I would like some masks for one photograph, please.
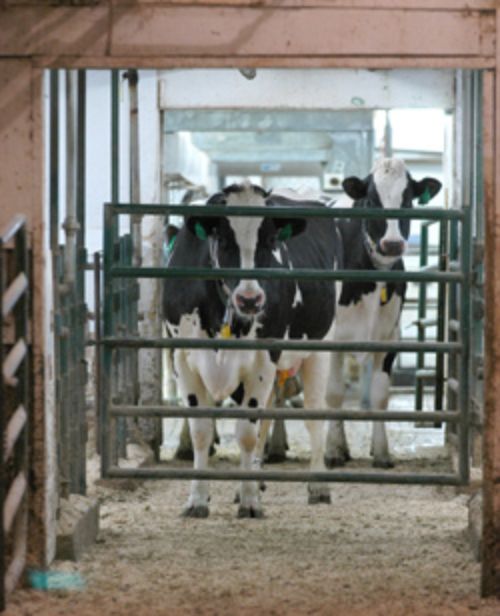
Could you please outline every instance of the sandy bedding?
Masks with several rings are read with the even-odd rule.
[[[130,615],[183,614],[222,616],[245,615],[345,615],[371,614],[385,616],[473,614],[499,616],[500,602],[479,600],[479,565],[474,562],[465,532],[467,524],[467,495],[451,488],[332,484],[332,505],[307,506],[306,486],[290,483],[271,483],[264,495],[265,518],[261,520],[238,520],[233,502],[235,484],[227,482],[212,485],[211,516],[205,520],[180,518],[180,513],[188,492],[188,482],[141,481],[102,482],[93,489],[102,501],[100,539],[78,564],[55,562],[52,569],[81,572],[88,584],[84,592],[18,590],[11,599],[8,616]],[[402,471],[418,470],[424,462],[405,461],[397,467]],[[303,461],[286,462],[286,468],[304,468]],[[447,463],[439,460],[431,462],[434,469]],[[230,462],[223,460],[216,465],[227,466]]]

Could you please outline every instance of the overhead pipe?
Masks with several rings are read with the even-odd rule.
[[[128,80],[129,88],[130,137],[129,140],[130,154],[129,159],[130,163],[130,198],[132,203],[140,203],[140,156],[139,133],[138,100],[138,71],[135,69],[129,69],[124,73],[123,77]],[[133,250],[132,259],[134,265],[139,266],[142,264],[142,217],[137,215],[131,215],[131,230]]]
[[[66,237],[64,255],[64,276],[66,285],[74,284],[76,278],[77,244],[77,235],[80,228],[77,217],[77,200],[76,189],[77,167],[76,140],[76,101],[77,75],[75,70],[65,70],[66,82],[65,86],[66,94],[66,217],[62,226],[65,232]]]
[[[390,111],[388,109],[385,113],[384,139],[383,156],[389,158],[393,156],[393,150],[392,127],[390,115]]]

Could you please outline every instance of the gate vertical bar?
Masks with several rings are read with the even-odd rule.
[[[95,440],[97,453],[101,455],[101,430],[102,408],[102,356],[101,341],[102,333],[101,329],[102,319],[101,286],[101,257],[98,251],[94,255],[94,290],[95,336],[95,356],[94,369],[96,389],[95,393],[96,409],[96,414],[95,418],[96,430]]]
[[[101,475],[106,478],[110,463],[110,459],[115,457],[111,447],[112,440],[111,435],[114,427],[110,426],[109,406],[111,399],[111,383],[113,350],[109,345],[101,346],[102,368],[100,372],[100,390],[102,395],[100,425]],[[104,250],[103,267],[103,333],[105,337],[113,334],[112,318],[113,314],[113,294],[114,286],[110,272],[113,260],[114,246],[114,223],[111,205],[104,205],[104,229],[103,246]]]
[[[427,290],[427,283],[420,283],[418,291],[418,299],[417,338],[419,342],[423,342],[425,338],[425,327],[422,321],[426,316]],[[425,379],[418,377],[418,370],[425,368],[425,354],[422,352],[417,352],[417,376],[415,384],[416,389],[415,394],[415,409],[423,409],[423,399]],[[421,227],[420,248],[419,264],[421,269],[428,265],[428,224],[424,223]]]
[[[460,383],[459,400],[461,416],[459,427],[459,473],[461,480],[466,484],[469,480],[469,419],[470,389],[469,385],[470,377],[470,322],[471,312],[470,308],[471,248],[471,210],[470,206],[463,207],[464,217],[462,222],[460,243],[461,265],[462,273],[464,277],[460,289],[460,335],[462,348],[460,366]]]
[[[446,308],[447,286],[445,283],[438,283],[437,322],[437,340],[442,343],[445,339],[445,331],[446,323],[445,312]],[[434,410],[443,410],[444,385],[444,358],[443,354],[436,354],[436,366]],[[448,221],[440,221],[439,226],[439,262],[438,266],[440,271],[446,271],[448,267]]]
[[[50,146],[49,157],[50,179],[49,191],[50,211],[50,246],[54,255],[58,247],[58,230],[59,208],[59,191],[58,174],[59,162],[58,158],[59,154],[59,71],[56,69],[50,71]]]

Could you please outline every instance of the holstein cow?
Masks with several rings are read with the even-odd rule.
[[[172,337],[215,338],[231,336],[240,339],[268,338],[289,339],[331,339],[335,308],[335,285],[332,281],[254,280],[181,280],[167,279],[164,283],[163,307],[167,330]],[[257,217],[212,217],[197,215],[188,216],[174,243],[167,267],[237,268],[313,268],[329,270],[335,267],[335,222],[331,219],[316,219]],[[277,369],[289,369],[300,364],[304,388],[304,399],[306,408],[325,408],[326,382],[329,366],[329,353],[264,351],[175,349],[173,362],[180,396],[185,404],[192,407],[209,405],[232,396],[240,405],[252,408],[264,408],[270,398]],[[285,200],[274,201],[262,188],[246,182],[229,186],[208,200],[207,205],[248,205],[272,208],[278,205],[295,205]],[[206,469],[213,428],[212,419],[191,418],[190,427],[194,450],[194,469]],[[257,432],[255,422],[243,419],[236,421],[236,435],[241,454],[241,468],[249,471],[253,466]],[[209,487],[207,481],[193,480],[184,516],[207,517],[209,512]],[[240,487],[239,517],[260,517],[262,512],[257,481],[243,481]],[[306,422],[311,438],[311,470],[324,470],[323,426],[321,422]],[[329,490],[326,484],[313,483],[308,486],[310,503],[329,501]]]
[[[361,282],[343,282],[338,296],[334,337],[334,341],[396,341],[399,336],[399,322],[406,291],[406,282],[390,283]],[[346,178],[342,184],[346,194],[334,205],[339,207],[399,209],[412,207],[413,200],[418,197],[420,203],[426,203],[440,191],[441,183],[436,179],[427,177],[417,182],[410,175],[402,160],[391,158],[384,158],[375,163],[371,173],[363,180],[356,177]],[[405,270],[402,258],[405,251],[410,227],[410,220],[384,219],[340,219],[337,224],[342,237],[343,253],[343,268],[350,270]],[[374,411],[387,409],[391,369],[395,358],[394,352],[355,354],[362,365],[371,357],[373,361],[369,390],[370,406]],[[342,421],[330,421],[328,425],[325,462],[329,467],[340,466],[351,459]],[[327,399],[330,407],[340,410],[344,397],[343,365],[344,353],[332,353]],[[385,468],[392,467],[384,422],[374,422],[372,434],[372,444],[373,466]]]

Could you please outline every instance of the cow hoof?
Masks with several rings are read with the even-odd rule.
[[[267,488],[266,483],[264,481],[260,481],[259,484],[259,489],[261,492],[265,492]]]
[[[331,498],[330,494],[324,494],[320,493],[318,494],[314,494],[310,493],[308,496],[308,504],[312,505],[321,504],[331,504]]]
[[[174,458],[178,460],[187,461],[193,461],[194,457],[193,450],[188,448],[183,448],[179,447],[176,451]]]
[[[271,453],[266,455],[264,459],[264,460],[266,464],[278,464],[286,461],[287,457],[286,458],[286,453]]]
[[[328,487],[318,486],[308,486],[308,504],[312,505],[321,504],[331,504],[331,497],[330,492]]]
[[[345,458],[343,456],[329,457],[325,456],[324,459],[325,466],[329,469],[345,466],[346,462]]]
[[[384,459],[382,460],[374,460],[373,463],[373,467],[375,468],[388,469],[394,468],[395,464],[391,459]]]
[[[264,517],[263,511],[261,509],[257,509],[253,507],[249,507],[239,506],[237,516],[239,518],[250,518],[259,519]]]
[[[330,469],[332,468],[343,467],[348,462],[352,459],[348,452],[344,452],[337,455],[330,456],[326,455],[324,457],[324,462],[326,467]]]
[[[239,491],[236,491],[233,501],[233,503],[238,504],[240,503],[240,495]]]
[[[209,509],[207,505],[195,505],[186,507],[182,513],[182,517],[193,518],[209,518]]]

